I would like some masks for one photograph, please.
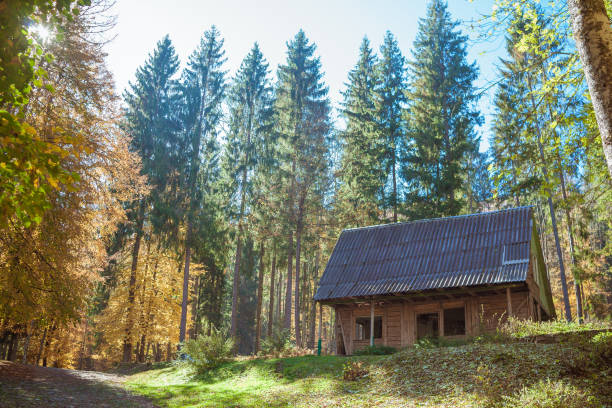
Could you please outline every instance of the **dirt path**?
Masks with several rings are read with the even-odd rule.
[[[0,404],[1,408],[26,407],[62,408],[77,407],[141,407],[152,408],[157,406],[145,398],[131,394],[122,387],[125,377],[120,375],[89,371],[82,371],[31,366],[18,364],[6,361],[0,361]]]

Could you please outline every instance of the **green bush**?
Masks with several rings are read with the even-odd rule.
[[[389,346],[380,346],[374,345],[376,346],[368,346],[362,349],[353,352],[354,355],[389,355],[394,353],[398,350],[396,348]]]
[[[521,408],[525,407],[538,408],[587,408],[600,406],[595,399],[586,392],[566,382],[560,380],[554,381],[549,380],[542,380],[529,387],[524,387],[517,395],[508,397],[508,396],[503,397],[503,408]]]
[[[213,328],[210,335],[206,335],[202,334],[195,339],[186,341],[182,347],[182,351],[186,356],[187,363],[195,368],[198,373],[202,373],[218,366],[222,363],[227,361],[231,358],[234,344],[232,339],[228,338],[219,330]]]
[[[294,346],[291,341],[291,334],[290,330],[281,327],[277,325],[278,326],[273,327],[272,335],[266,338],[262,341],[261,348],[261,354],[266,355],[280,355],[289,350]]]

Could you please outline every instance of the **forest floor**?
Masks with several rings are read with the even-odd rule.
[[[521,407],[528,406],[569,408],[612,407],[612,350],[609,346],[609,335],[603,334],[604,349],[595,344],[591,335],[555,344],[546,344],[523,341],[474,343],[447,347],[410,347],[390,356],[308,356],[273,359],[252,359],[232,361],[203,375],[197,375],[185,364],[170,364],[131,376],[126,384],[131,391],[151,398],[164,407],[484,407]],[[365,375],[353,381],[344,380],[345,367],[360,361]]]
[[[0,407],[5,408],[35,408],[42,407],[46,408],[95,407],[107,408],[122,407],[137,407],[150,408],[158,406],[145,397],[134,395],[123,387],[126,377],[121,375],[88,371],[83,371],[25,365],[0,360]]]

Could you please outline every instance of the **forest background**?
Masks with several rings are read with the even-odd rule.
[[[182,341],[218,329],[235,339],[238,354],[257,354],[264,340],[286,333],[298,347],[313,349],[318,332],[318,310],[311,297],[341,229],[533,205],[559,315],[569,319],[610,318],[612,298],[612,212],[612,184],[605,154],[605,129],[591,100],[579,52],[572,36],[571,11],[564,3],[498,0],[488,14],[473,24],[457,22],[442,0],[429,1],[408,56],[403,54],[394,34],[388,31],[376,49],[364,37],[337,104],[332,102],[317,48],[303,29],[287,40],[284,61],[272,68],[256,41],[234,74],[228,73],[223,33],[213,26],[205,32],[190,56],[181,63],[169,36],[159,40],[119,98],[105,60],[108,35],[115,23],[113,4],[102,0],[1,2],[3,36],[0,79],[2,150],[0,161],[0,357],[43,365],[89,367],[95,363],[172,359]],[[501,37],[506,53],[496,64],[495,77],[483,87],[478,64],[467,56],[472,43],[468,35],[482,42]],[[323,307],[321,331],[327,351],[333,350],[333,312]],[[490,126],[483,127],[482,95],[491,94]]]

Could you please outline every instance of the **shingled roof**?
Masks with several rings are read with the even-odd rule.
[[[520,207],[511,209],[477,214],[374,226],[344,230],[341,234],[327,264],[314,300],[323,301],[344,298],[395,294],[426,290],[519,282],[525,281],[527,276],[532,235],[532,207]]]

